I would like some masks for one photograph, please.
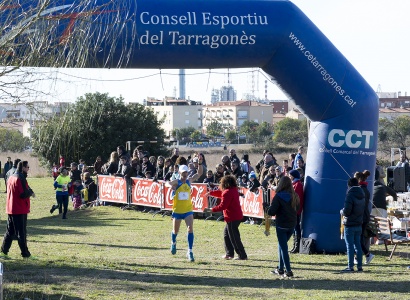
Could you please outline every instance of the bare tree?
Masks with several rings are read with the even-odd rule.
[[[132,55],[137,36],[135,20],[137,7],[136,0],[82,0],[69,4],[47,0],[0,0],[0,29],[0,67],[0,100],[8,99],[16,102],[23,101],[28,98],[34,93],[48,93],[34,89],[35,82],[42,80],[50,80],[50,74],[46,72],[39,72],[35,69],[26,67],[49,67],[54,68],[67,67],[72,68],[95,67],[123,67],[127,65]]]

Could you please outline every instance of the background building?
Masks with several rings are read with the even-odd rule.
[[[164,122],[162,126],[165,132],[166,136],[172,136],[172,131],[177,128],[195,127],[195,129],[202,130],[202,104],[203,103],[189,100],[178,100],[171,97],[167,97],[163,100],[157,100],[153,98],[149,98],[143,102],[145,105],[153,110],[157,115],[159,119],[164,119]]]

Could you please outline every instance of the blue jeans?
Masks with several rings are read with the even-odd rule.
[[[354,265],[354,254],[356,250],[357,262],[357,268],[360,269],[362,268],[362,257],[361,238],[362,226],[355,226],[353,227],[345,227],[344,230],[344,235],[346,244],[348,259],[348,267],[352,269],[353,269]]]
[[[276,227],[276,231],[278,240],[278,244],[279,264],[278,269],[283,271],[285,266],[286,267],[286,271],[289,272],[291,271],[289,254],[288,251],[288,244],[287,244],[294,231],[294,228],[284,228]]]

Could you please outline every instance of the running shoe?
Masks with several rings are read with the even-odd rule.
[[[171,249],[171,254],[174,255],[175,255],[177,251],[176,246],[176,242],[175,244],[173,243],[172,242],[171,247],[170,251]]]
[[[194,256],[192,251],[188,251],[190,252],[187,252],[187,257],[189,261],[194,262],[195,261]]]

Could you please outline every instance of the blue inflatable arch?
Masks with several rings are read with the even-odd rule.
[[[91,31],[95,36],[90,36],[97,41],[103,27],[115,26],[101,21],[102,14],[116,13],[116,27],[120,22],[123,29],[116,38],[115,47],[94,49],[96,58],[87,62],[86,67],[169,68],[227,68],[260,67],[276,81],[296,103],[312,122],[310,126],[305,187],[305,203],[303,217],[303,236],[316,237],[318,249],[328,252],[341,252],[346,250],[344,242],[340,238],[339,228],[340,222],[339,211],[343,206],[348,180],[357,170],[374,170],[377,146],[378,116],[378,97],[357,71],[312,22],[290,1],[281,0],[121,0],[129,6],[121,11],[111,9],[114,2],[107,0],[87,1],[99,7],[99,11],[82,11],[82,15],[91,20]],[[56,0],[50,5],[51,9],[42,15],[59,19],[61,35],[67,35],[66,18],[58,17],[68,13],[77,13],[78,0]],[[124,55],[124,48],[131,49]],[[32,1],[32,5],[38,5],[38,1]]]

